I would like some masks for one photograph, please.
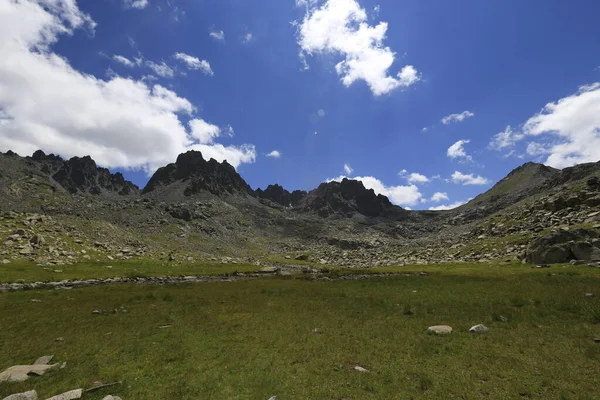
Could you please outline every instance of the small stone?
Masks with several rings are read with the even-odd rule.
[[[31,302],[37,303],[41,303],[42,301],[38,299],[32,299]]]
[[[107,269],[111,269],[114,267],[110,265],[109,265],[104,267]]]
[[[50,355],[48,356],[43,356],[37,359],[33,364],[36,365],[46,365],[52,360],[53,356],[54,355]]]
[[[305,254],[302,254],[297,256],[296,255],[295,260],[303,261],[307,261],[309,258],[309,256]]]
[[[10,262],[11,261],[7,259],[3,259],[0,263],[3,264],[9,264]]]
[[[77,390],[72,390],[52,397],[45,400],[69,400],[78,399],[82,397],[83,391],[82,389],[75,389]]]
[[[100,315],[104,313],[100,310],[93,310],[92,313],[94,315]]]
[[[121,398],[117,396],[107,395],[109,396],[105,396],[102,400],[121,400]]]
[[[600,343],[600,338],[595,338],[594,341],[596,343]]]
[[[447,325],[439,325],[435,326],[431,326],[427,329],[429,333],[434,333],[439,335],[450,334],[453,330],[453,328]]]
[[[54,340],[57,342],[63,342],[65,341],[64,337],[59,337]]]
[[[4,400],[38,400],[38,396],[36,391],[35,390],[31,390],[31,391],[11,395],[3,399]]]
[[[277,397],[275,396],[273,396],[268,399],[269,400],[277,400]]]
[[[260,268],[259,272],[264,273],[273,273],[277,272],[278,268],[276,267],[264,267]]]
[[[61,273],[64,271],[62,270],[53,270],[53,272],[57,273]]]
[[[321,334],[322,333],[320,328],[315,328],[314,330],[313,328],[313,333],[317,334]]]
[[[60,369],[62,369],[66,368],[67,364],[67,362],[65,361],[61,364]]]
[[[359,372],[366,373],[370,371],[358,365],[357,364],[354,368],[354,370],[358,371]]]
[[[504,316],[500,316],[499,318],[501,322],[508,322],[508,318]]]
[[[592,297],[595,295],[592,293],[585,293],[585,297]]]
[[[486,332],[489,330],[486,326],[482,324],[477,324],[479,325],[472,326],[469,330],[469,332]]]
[[[170,328],[173,326],[169,325],[162,325],[157,328],[161,329]]]
[[[287,260],[291,259],[291,256],[287,255],[286,254],[285,259],[289,259]]]

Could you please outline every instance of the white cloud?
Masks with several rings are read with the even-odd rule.
[[[0,6],[0,107],[8,118],[0,130],[0,150],[5,151],[10,149],[24,155],[39,149],[69,157],[90,154],[99,165],[111,168],[141,168],[149,172],[174,160],[178,154],[192,149],[201,150],[206,157],[212,157],[220,161],[226,160],[235,167],[255,160],[256,152],[253,145],[225,146],[216,143],[202,144],[188,130],[184,121],[195,118],[195,107],[186,99],[160,85],[152,85],[144,81],[114,76],[106,80],[75,70],[66,59],[52,52],[51,47],[62,36],[80,28],[94,29],[95,23],[88,15],[80,11],[73,0],[2,1]]]
[[[386,196],[394,204],[406,207],[418,204],[422,196],[417,186],[413,185],[405,186],[387,186],[377,178],[369,176],[365,177],[348,177],[343,175],[336,178],[327,180],[328,182],[333,181],[342,181],[344,178],[361,181],[366,189],[373,189],[376,194],[380,194]]]
[[[147,0],[124,0],[124,5],[128,8],[142,9],[146,7],[149,3],[149,1]]]
[[[248,33],[243,37],[242,42],[244,43],[248,43],[253,40],[253,35],[252,33]]]
[[[219,137],[221,133],[221,129],[217,126],[209,123],[201,119],[194,119],[189,122],[190,129],[190,133],[192,137],[198,139],[201,144],[208,144],[213,142],[215,138]]]
[[[453,123],[458,123],[463,121],[468,118],[473,117],[476,115],[472,112],[467,110],[461,113],[453,114],[451,114],[443,118],[442,118],[441,122],[446,125]]]
[[[600,82],[581,87],[577,93],[546,105],[541,112],[531,118],[525,123],[523,131],[527,135],[535,136],[546,135],[556,139],[555,143],[549,147],[548,155],[545,164],[558,168],[562,168],[585,162],[594,162],[600,160]]]
[[[214,73],[209,62],[205,60],[200,60],[199,58],[183,53],[179,52],[174,54],[174,57],[178,60],[184,63],[188,69],[195,70],[200,70],[206,75],[214,76]]]
[[[420,75],[412,65],[405,65],[395,77],[390,76],[388,72],[395,60],[396,54],[388,47],[383,44],[388,26],[387,22],[381,22],[374,27],[367,23],[367,11],[355,0],[328,0],[318,8],[317,1],[301,0],[296,4],[306,6],[306,14],[298,27],[298,43],[301,49],[300,56],[307,69],[306,55],[325,53],[341,54],[345,59],[336,65],[336,70],[345,86],[349,86],[358,80],[365,81],[375,96],[382,95],[390,92],[395,89],[412,85],[420,80]]]
[[[419,173],[412,173],[407,177],[407,181],[412,184],[417,184],[426,183],[430,181],[426,176]]]
[[[351,175],[353,172],[353,170],[350,165],[346,164],[344,164],[344,168],[343,166],[344,171],[347,175]]]
[[[531,155],[532,156],[537,156],[542,155],[549,154],[553,151],[552,150],[549,146],[539,143],[535,142],[529,142],[526,149],[527,154]]]
[[[428,132],[429,128],[427,127],[423,127],[425,128],[422,128],[421,132],[424,133]]]
[[[471,142],[469,141],[471,140],[459,140],[448,148],[447,152],[447,156],[453,159],[456,158],[463,158],[467,161],[472,161],[472,157],[466,153],[466,151],[463,146]]]
[[[218,30],[220,31],[212,31],[208,34],[215,39],[220,40],[222,40],[221,41],[225,39],[225,35],[223,30]]]
[[[481,176],[475,176],[472,174],[464,174],[456,170],[451,177],[452,182],[457,184],[466,185],[484,185],[489,183],[489,180]]]
[[[466,201],[458,201],[451,204],[446,205],[442,205],[433,207],[430,207],[429,210],[434,211],[450,210],[458,207],[462,205],[466,204]]]
[[[120,55],[113,55],[112,59],[117,62],[123,65],[131,68],[135,66],[136,64],[132,61],[125,57]]]
[[[518,132],[514,132],[511,126],[507,126],[505,130],[495,135],[490,142],[488,148],[496,150],[502,150],[502,149],[514,147],[517,142],[523,139],[526,136]]]
[[[447,200],[449,200],[447,193],[441,192],[436,192],[431,198],[430,202],[439,202]]]
[[[162,62],[159,64],[155,63],[151,61],[146,61],[146,66],[153,70],[154,73],[159,76],[166,78],[173,78],[174,76],[174,70],[170,67],[164,62]]]
[[[281,157],[283,155],[278,150],[274,150],[267,154],[267,157],[275,158],[277,159]]]

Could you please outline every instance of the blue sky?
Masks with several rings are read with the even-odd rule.
[[[405,208],[422,209],[454,206],[484,191],[518,165],[528,161],[542,162],[559,168],[600,159],[600,75],[600,3],[592,0],[506,0],[498,1],[348,0],[208,1],[186,0],[0,0],[0,41],[11,44],[0,49],[0,151],[13,150],[25,156],[38,148],[68,157],[90,154],[99,164],[121,172],[142,187],[154,169],[174,160],[178,153],[194,148],[220,160],[227,159],[254,189],[276,182],[290,190],[315,188],[321,181],[353,176]]]

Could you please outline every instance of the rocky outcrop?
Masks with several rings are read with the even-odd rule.
[[[297,206],[300,202],[307,194],[307,192],[298,190],[294,191],[291,193],[283,188],[282,186],[277,184],[273,185],[269,185],[265,190],[259,189],[255,191],[257,198],[267,199],[284,207]]]
[[[565,263],[571,260],[594,261],[600,261],[600,235],[596,230],[586,229],[575,229],[573,230],[558,230],[534,239],[528,246],[526,252],[526,260],[530,263],[544,264]]]
[[[392,204],[386,196],[380,195],[376,195],[372,189],[366,189],[361,181],[344,179],[340,182],[334,181],[322,184],[316,189],[310,192],[301,202],[300,209],[317,213],[320,217],[327,217],[335,215],[347,217],[351,217],[357,213],[371,218],[378,217],[387,217],[393,219],[400,219],[406,215],[406,211],[399,207]]]
[[[213,159],[205,161],[200,151],[190,151],[179,155],[175,163],[170,164],[157,170],[141,193],[146,194],[156,191],[161,188],[166,188],[172,185],[177,184],[183,187],[183,195],[190,196],[203,192],[208,192],[217,196],[229,194],[254,194],[251,188],[227,161],[220,163]]]
[[[62,167],[53,175],[53,179],[71,193],[85,193],[95,195],[99,195],[107,192],[125,196],[137,194],[139,190],[133,183],[126,181],[120,172],[113,174],[107,169],[98,167],[93,159],[89,155],[81,158],[74,157],[63,163]]]

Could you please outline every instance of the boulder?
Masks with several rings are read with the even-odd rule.
[[[43,356],[37,359],[33,364],[36,365],[47,365],[53,358],[52,354],[48,356]]]
[[[45,399],[48,400],[69,400],[78,399],[82,397],[83,391],[82,389],[75,389],[77,390],[73,390]]]
[[[32,390],[27,392],[10,395],[9,396],[4,398],[3,400],[38,400],[38,396],[36,390]]]
[[[447,325],[438,325],[434,326],[430,326],[428,329],[428,333],[432,333],[440,335],[449,334],[453,331],[453,328]]]
[[[55,364],[51,365],[20,365],[11,367],[0,373],[0,382],[21,382],[26,380],[32,375],[43,375],[47,372],[58,368],[60,364]]]
[[[489,330],[486,326],[482,324],[479,324],[474,326],[469,329],[469,332],[486,332]]]
[[[588,261],[600,261],[600,248],[594,246],[588,242],[577,242],[571,245],[570,249],[572,253],[577,260]]]
[[[572,259],[576,258],[572,251],[573,243],[584,242],[598,238],[600,234],[594,230],[586,229],[563,230],[561,229],[539,237],[531,241],[528,246],[526,252],[526,261],[530,263],[543,264],[561,263],[568,262]]]
[[[44,245],[45,244],[45,240],[43,236],[39,235],[36,234],[30,238],[29,242],[31,245],[40,247]]]

